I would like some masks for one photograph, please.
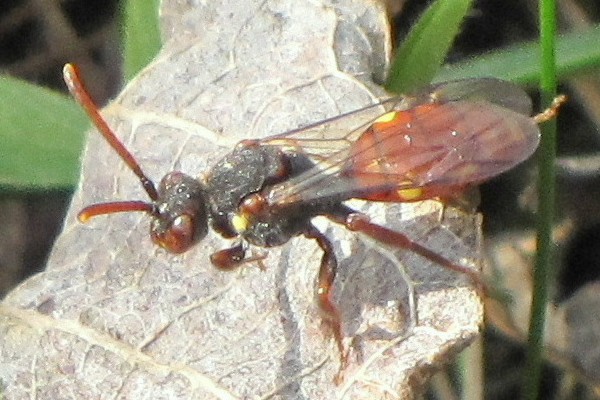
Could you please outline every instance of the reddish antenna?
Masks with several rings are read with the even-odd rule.
[[[147,177],[138,163],[130,152],[116,136],[105,120],[100,114],[97,106],[93,101],[80,77],[79,70],[74,64],[66,64],[63,69],[63,76],[66,84],[70,92],[75,99],[84,109],[98,130],[109,144],[118,154],[139,179],[144,189],[152,201],[152,202],[130,201],[111,202],[96,204],[86,207],[79,213],[78,217],[80,221],[85,222],[91,218],[99,215],[120,212],[143,211],[151,214],[155,214],[153,202],[159,199],[158,195],[154,182]]]

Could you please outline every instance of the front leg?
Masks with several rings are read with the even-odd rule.
[[[210,256],[211,263],[217,268],[224,271],[230,271],[238,268],[243,264],[256,261],[261,270],[266,270],[262,261],[266,256],[266,254],[260,254],[249,256],[247,254],[247,249],[243,241],[239,243],[229,248],[217,251]]]

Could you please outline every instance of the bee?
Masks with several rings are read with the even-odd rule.
[[[102,135],[139,179],[150,201],[121,201],[95,204],[85,207],[79,214],[79,219],[84,222],[97,215],[139,211],[151,215],[150,235],[153,242],[172,253],[183,253],[206,236],[209,226],[225,238],[236,240],[234,246],[211,254],[211,261],[217,268],[229,270],[249,261],[260,261],[260,256],[248,255],[248,244],[265,248],[280,246],[299,234],[315,240],[323,252],[318,275],[317,292],[318,303],[332,326],[338,347],[343,355],[340,315],[330,295],[338,265],[331,241],[313,225],[312,218],[322,216],[389,246],[408,249],[442,266],[468,275],[477,283],[480,279],[472,269],[453,262],[412,240],[402,233],[371,222],[369,218],[346,205],[345,200],[356,199],[378,202],[411,202],[456,196],[466,190],[509,170],[530,157],[538,147],[540,136],[539,124],[554,117],[565,97],[560,95],[546,111],[531,117],[531,99],[521,88],[510,82],[491,78],[465,79],[431,85],[412,95],[393,97],[361,109],[280,134],[253,140],[244,140],[220,160],[200,180],[177,171],[166,174],[157,187],[146,175],[132,154],[115,135],[88,94],[75,66],[68,64],[64,67],[64,76],[69,90],[86,111]],[[358,121],[356,128],[343,132],[326,129],[346,117]],[[382,110],[376,118],[371,117],[375,110]]]

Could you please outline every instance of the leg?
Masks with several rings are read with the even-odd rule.
[[[340,371],[336,377],[336,382],[341,378],[341,372],[346,368],[348,357],[348,352],[345,348],[342,341],[343,335],[341,329],[341,316],[333,301],[331,289],[335,279],[338,265],[332,245],[328,238],[312,225],[309,225],[308,229],[303,233],[307,238],[314,239],[322,250],[323,254],[319,271],[317,287],[317,300],[321,311],[322,311],[325,322],[329,324],[332,330],[340,355]]]
[[[350,230],[360,232],[380,242],[396,248],[404,248],[422,256],[435,263],[445,268],[467,275],[475,284],[478,290],[484,295],[487,291],[486,286],[478,272],[466,267],[455,263],[449,260],[435,252],[413,241],[404,234],[370,222],[367,216],[356,212],[349,212],[345,217],[337,215],[327,215],[330,219],[345,226]]]
[[[226,271],[230,271],[239,267],[243,264],[256,261],[261,270],[265,269],[264,265],[261,261],[267,256],[263,254],[254,255],[249,258],[246,253],[246,248],[243,242],[241,242],[231,247],[215,252],[210,257],[211,263],[218,269]]]

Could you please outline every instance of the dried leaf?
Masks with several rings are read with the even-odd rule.
[[[321,254],[314,242],[301,237],[269,252],[264,273],[251,264],[237,273],[218,272],[207,260],[210,253],[229,244],[214,232],[185,255],[174,256],[154,247],[147,236],[147,216],[122,214],[96,219],[84,226],[75,221],[75,214],[84,205],[103,200],[145,198],[133,175],[94,131],[90,137],[83,168],[82,183],[45,272],[26,281],[0,305],[0,372],[8,397],[22,397],[34,391],[38,398],[167,398],[409,398],[422,389],[422,382],[476,336],[483,309],[468,280],[406,251],[389,251],[337,226],[316,222],[334,240],[342,271],[333,290],[341,309],[348,341],[355,337],[353,355],[362,355],[362,363],[353,358],[340,386],[332,383],[339,366],[339,354],[314,301],[314,285]],[[263,136],[364,106],[382,94],[368,79],[385,71],[389,39],[383,11],[375,4],[346,1],[341,4],[282,1],[257,2],[249,0],[195,4],[164,0],[162,14],[167,45],[155,59],[103,113],[151,177],[157,178],[174,169],[200,175],[240,139]],[[374,221],[411,233],[411,237],[457,262],[476,263],[480,255],[480,218],[431,202],[406,205],[352,204],[371,215]],[[406,302],[411,286],[418,295],[419,324],[402,340],[408,324]]]

